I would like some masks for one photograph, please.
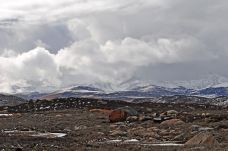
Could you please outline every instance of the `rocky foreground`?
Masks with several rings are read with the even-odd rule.
[[[52,151],[67,150],[101,150],[105,151],[110,150],[121,150],[176,151],[202,151],[206,150],[217,151],[224,151],[228,150],[228,108],[223,106],[192,104],[178,104],[156,103],[133,103],[121,101],[109,101],[93,99],[83,99],[69,98],[67,99],[57,99],[49,101],[41,101],[31,102],[11,107],[2,107],[0,115],[0,143],[0,150],[23,150],[27,151],[35,150],[39,151],[44,150]]]

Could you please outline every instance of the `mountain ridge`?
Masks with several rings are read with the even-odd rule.
[[[196,96],[209,97],[228,96],[228,78],[223,77],[218,75],[208,75],[207,77],[199,80],[181,81],[167,82],[169,81],[163,82],[155,82],[142,80],[132,79],[113,85],[110,83],[99,83],[79,85],[74,85],[56,90],[52,92],[42,93],[37,92],[14,94],[17,96],[27,100],[34,99],[32,100],[41,99],[46,99],[48,100],[57,98],[78,97],[89,97],[100,98],[115,99],[138,98],[145,98],[167,96],[183,95],[188,96]]]

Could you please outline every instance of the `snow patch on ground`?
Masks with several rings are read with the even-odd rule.
[[[8,117],[13,116],[13,114],[0,114],[0,117]]]
[[[146,145],[151,146],[184,146],[184,144],[168,143],[165,143],[161,144],[142,144],[144,145],[148,146]]]
[[[5,131],[3,132],[11,135],[22,135],[36,137],[52,138],[60,138],[65,136],[68,134],[62,133],[49,133],[51,132],[44,133],[33,131],[23,131],[14,130],[10,131]]]

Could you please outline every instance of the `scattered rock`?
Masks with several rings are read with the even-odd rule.
[[[170,132],[168,130],[162,129],[159,134],[163,136],[171,135],[170,134]]]
[[[158,117],[153,118],[153,121],[156,123],[160,123],[166,120],[168,120],[172,119],[172,117],[164,115],[163,116],[162,114]]]
[[[152,119],[154,120],[153,121],[156,123],[160,123],[165,120],[161,117],[156,117]]]
[[[200,126],[199,131],[207,131],[214,130],[214,128],[206,127],[201,127]]]
[[[128,131],[129,134],[134,136],[138,136],[143,138],[147,137],[147,138],[151,137],[155,138],[153,137],[157,137],[157,133],[153,131],[153,129],[141,127],[142,126],[134,128],[133,128],[129,130]]]
[[[127,134],[128,133],[120,130],[114,130],[113,132],[112,130],[110,136],[126,136]]]
[[[106,135],[102,132],[97,132],[98,135]]]
[[[173,126],[185,124],[186,123],[179,119],[171,119],[169,120],[164,121],[160,124],[162,125]]]
[[[185,136],[183,132],[182,134],[180,134],[174,137],[173,140],[174,141],[181,141],[185,140]]]
[[[157,118],[155,117],[159,117],[159,114],[158,113],[154,113],[153,112],[152,117]]]
[[[136,116],[131,116],[127,117],[126,121],[131,122],[129,123],[134,122],[138,121],[139,118]]]
[[[145,111],[150,113],[150,112],[154,111],[150,108],[146,108]]]
[[[80,126],[75,126],[74,129],[77,130],[87,129],[87,126],[82,125]]]
[[[112,110],[104,109],[91,109],[90,112],[96,112],[100,113],[109,114],[113,111]]]
[[[226,124],[221,124],[216,127],[217,130],[224,129],[228,129],[228,125]]]
[[[198,145],[202,144],[207,145],[214,145],[219,144],[218,142],[211,133],[206,132],[202,132],[196,135],[185,143],[187,145]]]
[[[176,110],[170,110],[166,112],[167,116],[176,117],[178,113]]]
[[[142,116],[139,117],[139,121],[146,121],[154,119],[153,118],[149,116],[140,115]]]
[[[65,130],[63,131],[69,132],[72,130],[68,127],[67,127],[63,129]]]
[[[202,127],[198,125],[192,125],[191,127],[192,131],[209,131],[214,129],[215,128],[206,127]]]
[[[192,131],[198,131],[201,126],[197,125],[192,125],[191,128]]]
[[[137,116],[138,114],[138,112],[132,108],[127,106],[125,107],[119,108],[115,110],[114,110],[110,113],[109,118],[110,122],[118,122],[125,121],[127,117],[132,116]]]
[[[115,110],[111,112],[109,116],[109,121],[112,123],[117,122],[121,122],[126,120],[127,116],[126,112],[125,112],[121,110]]]

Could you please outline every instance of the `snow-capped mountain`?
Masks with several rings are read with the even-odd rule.
[[[179,81],[169,82],[169,86],[171,84],[184,87],[194,89],[199,89],[197,90],[211,87],[221,87],[218,85],[222,85],[226,83],[227,83],[226,87],[227,85],[228,87],[228,78],[214,74],[210,75],[205,76],[200,79],[184,81]]]
[[[170,96],[182,95],[185,96],[196,96],[211,97],[224,96],[228,96],[228,88],[207,88],[199,90],[184,88],[186,87],[169,88],[153,85],[146,85],[148,86],[136,87],[129,90],[123,90],[119,91],[107,92],[98,88],[83,86],[72,87],[67,89],[60,90],[43,96],[38,98],[39,99],[48,99],[48,100],[56,98],[78,97],[90,97],[97,98],[116,99],[137,98],[149,98],[153,97]]]
[[[34,92],[35,96],[31,95],[28,97],[31,99],[47,99],[73,97],[86,97],[109,98],[113,99],[132,98],[145,98],[165,96],[173,96],[177,95],[194,96],[212,97],[221,96],[228,96],[228,79],[217,75],[210,75],[205,78],[194,80],[187,81],[157,82],[141,80],[137,80],[131,79],[126,81],[119,84],[114,85],[110,83],[99,83],[83,85],[78,85],[67,87],[51,93],[43,94],[39,94],[35,93]]]
[[[48,99],[59,98],[76,97],[81,97],[85,96],[87,97],[92,96],[90,97],[95,96],[101,94],[102,94],[105,92],[101,89],[89,86],[85,86],[79,85],[78,86],[74,86],[67,88],[62,89],[48,94],[41,97],[38,99]]]
[[[137,80],[131,79],[126,81],[121,84],[121,86],[126,88],[129,89],[136,87],[138,87],[148,85],[154,85],[169,88],[174,88],[183,87],[189,89],[194,89],[198,90],[211,87],[228,87],[228,78],[218,75],[214,74],[210,74],[210,75],[203,76],[203,77],[198,79],[192,80],[188,80],[164,81],[160,81],[142,80]]]

